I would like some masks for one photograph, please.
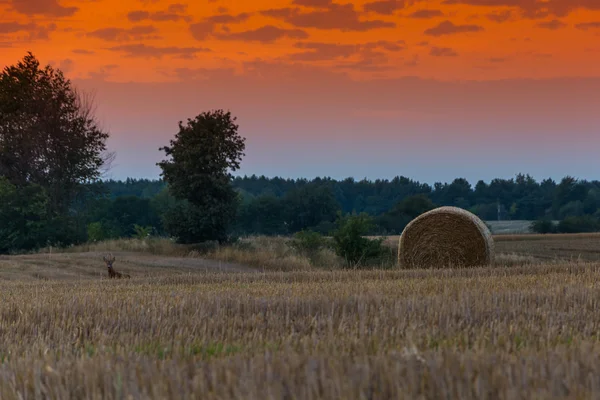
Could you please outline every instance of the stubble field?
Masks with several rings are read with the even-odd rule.
[[[98,248],[91,252],[13,256],[0,259],[0,399],[297,399],[304,398],[348,399],[421,398],[502,399],[596,398],[600,392],[600,270],[598,262],[599,235],[536,236],[496,238],[499,261],[494,267],[450,270],[325,270],[317,267],[281,272],[227,262],[141,251],[118,251],[115,269],[132,274],[132,280],[108,281]],[[211,255],[222,260],[235,254],[231,252]]]

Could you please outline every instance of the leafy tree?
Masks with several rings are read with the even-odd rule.
[[[98,221],[96,222],[92,222],[87,225],[87,240],[91,242],[96,242],[103,241],[109,239],[113,237],[109,231],[106,228],[102,222]]]
[[[186,125],[179,121],[179,131],[169,145],[160,148],[170,160],[164,160],[156,164],[163,170],[161,175],[167,183],[170,191],[178,200],[186,200],[188,204],[175,208],[169,215],[178,215],[183,209],[187,209],[198,224],[187,218],[192,225],[185,227],[183,237],[181,230],[175,227],[176,221],[167,219],[165,226],[171,228],[170,232],[178,231],[180,240],[192,241],[211,240],[225,241],[228,230],[233,220],[238,202],[237,194],[232,185],[232,176],[230,172],[239,169],[245,146],[245,139],[238,134],[238,126],[230,112],[218,110],[200,113],[195,119],[188,119]]]
[[[35,184],[29,184],[19,187],[9,182],[7,178],[0,176],[0,253],[6,253],[19,250],[29,250],[45,246],[47,237],[47,207],[48,197],[43,188]]]
[[[314,230],[324,222],[334,222],[340,207],[329,187],[312,184],[300,188],[292,190],[285,195],[283,199],[285,210],[287,224],[290,231],[295,232],[310,229]],[[319,232],[323,234],[328,232]]]
[[[48,197],[47,208],[52,215],[65,215],[78,194],[85,188],[84,184],[96,181],[101,175],[101,168],[107,165],[108,159],[105,153],[108,134],[100,129],[94,118],[90,98],[79,94],[60,70],[55,70],[50,65],[42,69],[38,61],[30,51],[24,58],[15,65],[5,67],[0,76],[0,174],[19,187],[32,183],[43,187]]]
[[[241,205],[237,218],[237,227],[238,231],[248,234],[254,234],[275,235],[287,233],[287,226],[285,222],[285,201],[272,195],[263,195],[252,199]]]
[[[163,224],[166,231],[171,235],[176,238],[179,243],[190,244],[213,241],[225,242],[229,236],[226,228],[235,216],[235,205],[214,203],[211,208],[203,208],[193,205],[187,199],[179,202],[163,216]]]
[[[424,194],[411,196],[406,198],[400,202],[392,209],[376,220],[378,223],[388,233],[393,233],[400,234],[409,222],[423,213],[431,210],[435,208],[435,204]]]
[[[362,265],[368,265],[368,263],[381,258],[383,254],[383,244],[384,238],[370,239],[364,237],[372,227],[373,221],[369,215],[362,213],[363,214],[340,216],[337,222],[338,228],[333,234],[334,248],[338,256],[343,258],[346,262],[347,266],[355,268]]]

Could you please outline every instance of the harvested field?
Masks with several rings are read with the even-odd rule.
[[[220,263],[191,257],[172,257],[130,252],[117,255],[116,269],[133,275],[130,281],[109,281],[99,253],[44,254],[6,257],[0,260],[0,399],[89,399],[266,399],[293,398],[354,399],[421,398],[502,399],[595,398],[600,391],[600,269],[598,263],[556,261],[529,263],[516,256],[510,267],[447,269],[261,272],[230,263],[231,270],[215,269]],[[530,254],[544,251],[538,246],[592,246],[594,237],[499,241],[509,255],[514,249]],[[42,280],[33,274],[45,274]]]

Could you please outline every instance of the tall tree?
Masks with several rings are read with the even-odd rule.
[[[70,80],[66,79],[61,71],[48,66],[42,69],[39,62],[32,53],[28,52],[24,58],[15,65],[5,67],[0,76],[0,175],[6,177],[11,183],[20,186],[30,183],[38,184],[46,190],[49,197],[49,211],[56,213],[65,213],[73,200],[84,185],[100,178],[102,168],[106,163],[105,153],[108,134],[100,129],[94,118],[90,97],[83,96],[72,87]]]
[[[225,240],[227,231],[235,216],[238,196],[232,185],[232,172],[239,169],[245,146],[245,139],[238,134],[238,126],[229,111],[216,110],[202,113],[192,119],[188,119],[186,125],[179,121],[179,131],[169,145],[160,148],[169,159],[157,163],[162,170],[162,175],[174,197],[188,202],[190,206],[196,208],[195,212],[190,212],[187,221],[196,225],[191,229],[186,229],[186,242],[210,239],[221,241]],[[165,226],[174,226],[167,222]],[[193,222],[190,216],[196,217]],[[174,217],[180,213],[173,213]]]

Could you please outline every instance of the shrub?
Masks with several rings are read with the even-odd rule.
[[[363,266],[375,261],[380,261],[384,255],[384,250],[383,243],[386,238],[370,239],[364,237],[373,226],[372,218],[365,213],[357,215],[338,216],[337,227],[333,234],[333,239],[334,249],[337,255],[345,260],[347,266],[355,268],[359,266]]]
[[[153,228],[150,226],[146,226],[146,227],[138,225],[139,224],[133,224],[134,232],[135,232],[133,236],[137,239],[141,240],[150,237]]]
[[[550,220],[544,219],[540,219],[542,220],[537,220],[531,223],[530,227],[531,231],[536,233],[543,234],[554,233],[558,230],[554,223]]]
[[[302,255],[312,260],[316,254],[325,246],[325,241],[323,237],[320,233],[309,230],[303,230],[295,234],[293,239],[288,244]]]
[[[556,230],[561,233],[575,233],[594,232],[600,230],[600,224],[598,220],[592,216],[587,215],[585,216],[573,216],[567,217],[560,221]]]

